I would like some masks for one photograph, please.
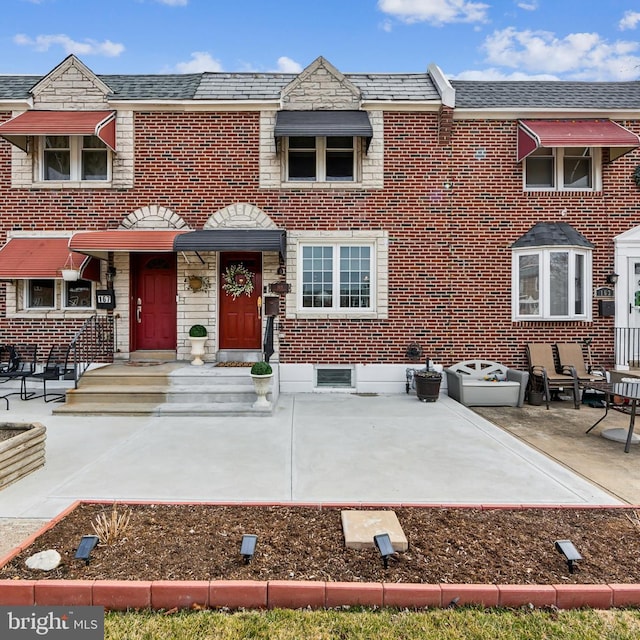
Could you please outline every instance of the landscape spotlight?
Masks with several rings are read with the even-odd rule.
[[[77,549],[75,556],[75,559],[85,560],[86,564],[88,565],[90,561],[90,556],[91,552],[99,542],[99,537],[96,535],[86,535],[82,537]]]
[[[257,536],[250,534],[245,534],[242,538],[241,547],[240,552],[244,559],[245,564],[248,564],[254,555],[257,541]]]
[[[569,572],[573,574],[574,564],[572,563],[584,559],[570,540],[558,540],[554,542],[556,550],[564,556],[568,565]]]
[[[383,560],[384,568],[388,568],[388,560],[395,552],[388,533],[382,533],[374,536],[374,544],[378,549]]]

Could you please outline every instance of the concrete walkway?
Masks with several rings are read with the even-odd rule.
[[[385,503],[472,504],[619,504],[614,497],[444,395],[435,403],[420,403],[414,395],[363,396],[335,394],[282,395],[273,417],[246,418],[178,417],[83,417],[51,415],[51,407],[40,400],[22,402],[15,397],[4,417],[7,422],[42,422],[47,428],[46,466],[0,492],[0,518],[52,518],[76,499],[103,499],[116,500]]]

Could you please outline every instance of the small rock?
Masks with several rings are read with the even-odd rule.
[[[49,549],[35,554],[26,559],[26,564],[29,569],[37,569],[45,571],[50,571],[58,567],[61,561],[61,557],[59,553],[53,549]]]

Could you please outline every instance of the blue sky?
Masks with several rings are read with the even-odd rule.
[[[423,72],[432,61],[439,65],[447,76],[465,79],[553,79],[599,81],[640,79],[640,3],[636,0],[319,0],[130,0],[3,0],[0,30],[0,74],[45,74],[72,52],[96,73],[180,73],[210,71],[299,71],[321,55],[343,72]]]

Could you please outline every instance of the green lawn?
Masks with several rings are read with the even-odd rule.
[[[105,620],[105,638],[109,640],[241,640],[254,639],[277,640],[341,640],[362,639],[383,640],[390,639],[415,640],[511,640],[520,638],[540,640],[635,640],[640,637],[640,610],[615,610],[603,611],[585,610],[559,611],[479,609],[466,607],[458,609],[435,609],[424,612],[401,611],[386,609],[372,611],[357,609],[346,611],[298,611],[282,610],[227,613],[207,611],[166,614],[154,612],[134,613],[107,613]]]

